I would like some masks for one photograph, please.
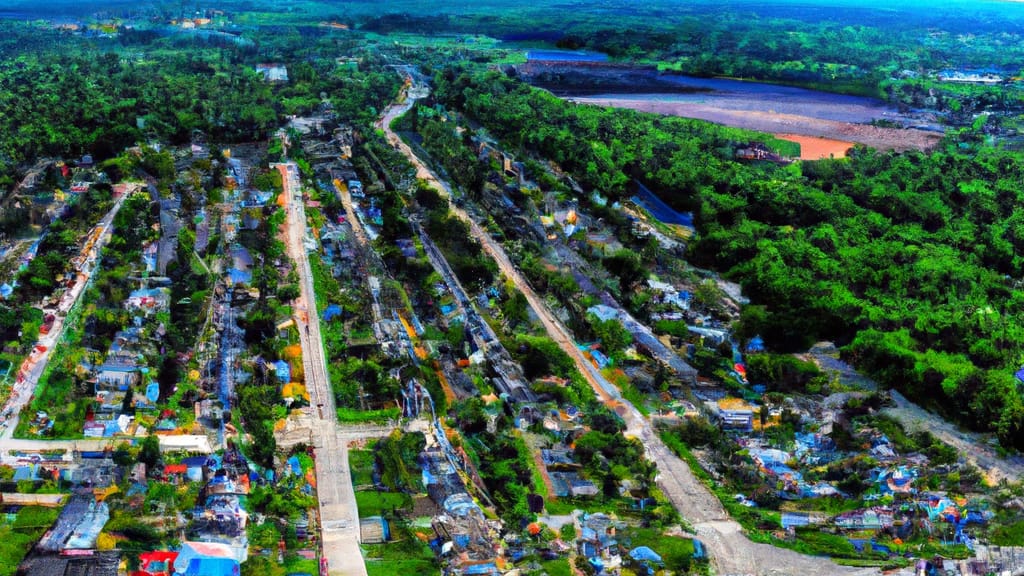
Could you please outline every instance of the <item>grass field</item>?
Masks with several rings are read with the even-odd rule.
[[[364,518],[370,516],[389,514],[394,510],[408,508],[412,506],[412,499],[408,494],[389,492],[365,491],[355,492],[355,494],[360,516]]]
[[[398,527],[392,524],[392,537],[396,540],[387,544],[363,545],[364,554],[368,576],[408,576],[432,574],[437,574],[439,571],[435,557],[429,546],[418,538],[406,527]]]
[[[371,450],[351,450],[349,453],[349,464],[352,478],[352,482],[354,487],[373,485],[373,477],[374,455]]]
[[[694,547],[692,539],[666,535],[659,530],[648,528],[632,528],[622,533],[621,539],[629,539],[631,547],[647,546],[661,556],[667,569],[687,571],[691,564],[694,552]]]

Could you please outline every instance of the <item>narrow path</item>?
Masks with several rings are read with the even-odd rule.
[[[625,408],[626,434],[639,438],[645,447],[648,456],[659,468],[658,484],[681,515],[694,525],[710,553],[715,571],[720,574],[800,575],[879,574],[876,569],[853,569],[837,565],[829,559],[802,555],[790,550],[753,542],[743,534],[740,525],[729,518],[715,496],[693,475],[687,464],[670,451],[656,435],[651,424],[629,402],[622,398],[617,388],[606,380],[582,354],[575,345],[570,333],[552,313],[508,258],[503,248],[462,209],[450,203],[451,211],[468,225],[472,234],[481,244],[484,250],[497,264],[502,273],[523,293],[550,337],[573,359],[581,373],[600,397],[613,400]],[[389,141],[416,167],[417,175],[450,200],[450,185],[440,179],[390,128],[391,120],[410,108],[415,99],[410,97],[402,104],[385,109],[380,125]]]
[[[133,189],[118,197],[112,207],[85,238],[96,238],[92,245],[84,244],[79,257],[81,263],[77,270],[73,270],[77,275],[75,284],[65,292],[57,306],[54,323],[47,335],[41,335],[37,344],[46,348],[41,352],[33,352],[20,368],[10,395],[2,411],[4,425],[0,438],[11,439],[20,419],[21,412],[33,397],[40,378],[47,366],[53,349],[61,342],[66,326],[66,318],[79,303],[81,297],[96,271],[102,250],[109,240],[113,231],[113,221],[127,197],[134,193]]]

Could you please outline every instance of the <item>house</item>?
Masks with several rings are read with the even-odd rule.
[[[390,538],[389,526],[386,520],[381,516],[373,516],[360,520],[360,539],[361,543],[372,544],[377,544],[387,542]]]
[[[917,492],[914,483],[918,476],[918,471],[913,468],[900,466],[879,471],[877,476],[876,481],[882,494],[913,494]]]
[[[170,291],[166,288],[152,288],[150,289],[141,289],[131,292],[125,303],[126,309],[130,310],[157,311],[166,309],[170,302]]]
[[[600,321],[604,322],[617,319],[619,314],[619,310],[602,304],[593,306],[587,309],[587,314],[594,314]]]
[[[753,412],[750,410],[720,410],[718,414],[719,424],[723,430],[735,430],[749,432],[753,430]]]
[[[219,543],[191,542],[182,542],[182,548],[173,562],[175,574],[183,576],[238,576],[240,572],[240,562],[231,546]]]
[[[881,507],[867,509],[848,512],[835,517],[834,522],[837,527],[842,529],[857,530],[878,530],[892,527],[894,524],[894,516],[892,511],[887,508]]]
[[[573,475],[574,477],[569,480],[569,492],[572,497],[588,497],[598,495],[598,489],[594,483],[577,475]]]
[[[164,551],[154,551],[139,554],[139,571],[133,572],[131,576],[170,576],[173,572],[173,564],[178,555],[178,552]]]
[[[270,63],[261,63],[256,65],[255,71],[263,75],[265,80],[271,82],[288,82],[288,74],[287,69],[284,64]]]

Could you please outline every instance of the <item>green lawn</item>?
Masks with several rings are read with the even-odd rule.
[[[434,554],[426,544],[421,541],[407,528],[392,523],[392,538],[397,540],[389,543],[373,545],[362,545],[368,576],[405,576],[435,574],[440,573]]]
[[[541,562],[542,569],[550,576],[572,576],[573,573],[568,560],[564,558],[554,560]]]
[[[694,547],[692,539],[675,536],[663,535],[659,530],[648,528],[634,528],[625,532],[630,541],[630,546],[634,548],[640,546],[647,546],[661,556],[667,568],[679,572],[687,572],[689,568],[694,552]]]
[[[27,553],[43,534],[53,524],[61,510],[32,506],[21,508],[13,523],[0,526],[0,576],[12,576]]]
[[[412,507],[412,499],[408,494],[389,492],[365,491],[355,492],[359,513],[362,518],[390,513],[394,510]]]
[[[373,484],[372,474],[374,462],[374,453],[370,450],[351,450],[349,453],[349,464],[351,472],[353,486],[364,486]]]

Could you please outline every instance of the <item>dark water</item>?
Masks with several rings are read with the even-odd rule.
[[[526,55],[528,61],[549,61],[572,62],[600,62],[607,61],[608,58],[606,54],[594,52],[551,50],[529,50]]]

